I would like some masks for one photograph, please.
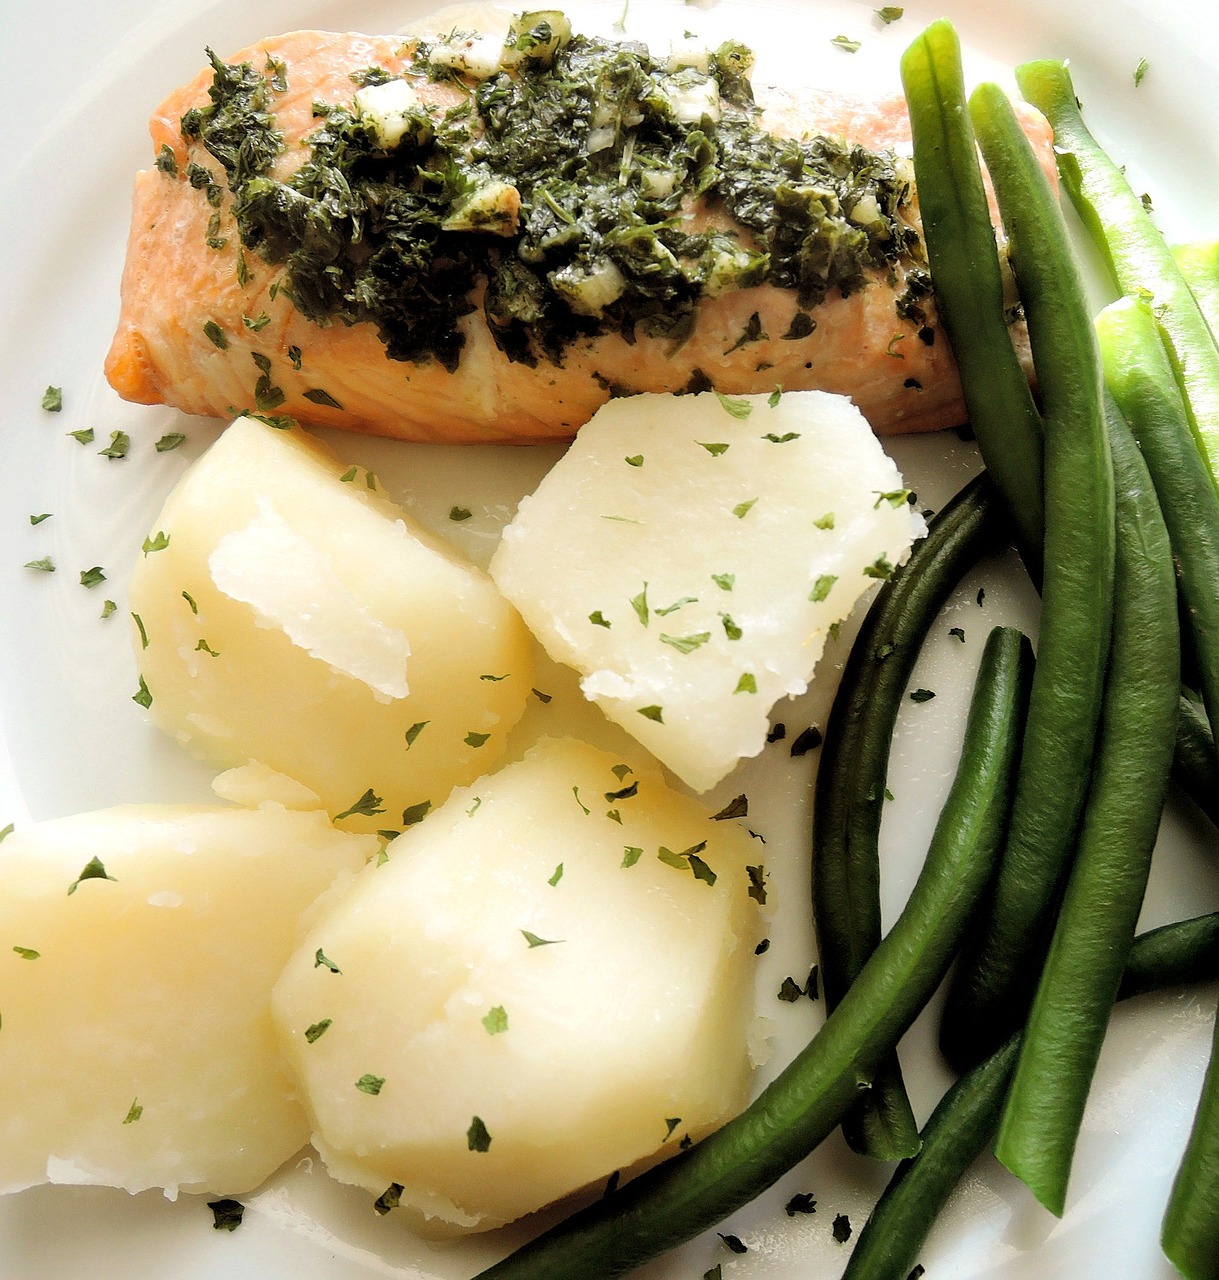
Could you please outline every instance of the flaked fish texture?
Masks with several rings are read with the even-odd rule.
[[[518,17],[506,36],[469,30],[412,38],[304,31],[267,39],[207,68],[163,103],[151,121],[155,165],[137,175],[118,329],[105,364],[108,380],[125,399],[218,417],[244,410],[415,441],[524,443],[569,437],[612,395],[714,389],[731,395],[811,388],[850,395],[878,433],[922,431],[960,424],[965,416],[955,364],[938,325],[922,247],[905,106],[900,96],[867,102],[809,89],[795,94],[752,85],[750,51],[739,43],[650,54],[641,44],[575,36],[560,12]],[[1025,107],[1021,119],[1051,179],[1054,172],[1049,126]],[[1025,356],[1023,325],[1013,321],[1015,346]]]

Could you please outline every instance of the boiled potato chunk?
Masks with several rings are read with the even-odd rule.
[[[702,803],[669,789],[657,773],[637,773],[619,758],[570,739],[544,741],[523,760],[453,795],[443,808],[389,846],[387,863],[367,868],[352,892],[312,929],[275,988],[274,1007],[283,1045],[312,1114],[315,1144],[334,1176],[391,1198],[432,1230],[490,1229],[640,1161],[662,1158],[726,1120],[746,1101],[756,910],[763,875],[754,842],[732,821],[712,821]]]
[[[764,745],[769,711],[779,698],[804,692],[832,627],[905,556],[923,524],[910,507],[897,469],[850,400],[818,391],[730,399],[714,394],[674,397],[646,395],[612,401],[599,411],[506,528],[490,573],[553,658],[581,672],[583,692],[695,790],[705,791]]]
[[[355,468],[346,468],[301,429],[278,430],[249,417],[237,419],[174,488],[138,562],[130,590],[138,658],[154,721],[197,754],[221,768],[258,762],[314,791],[332,816],[357,808],[347,821],[362,830],[393,829],[442,801],[452,787],[480,776],[500,756],[508,731],[521,715],[531,686],[532,652],[527,630],[484,573],[411,522]]]
[[[332,886],[343,887],[380,845],[376,837],[336,831],[322,813],[292,813],[270,804],[255,812],[221,807],[123,806],[34,825],[7,836],[0,853],[0,1192],[48,1182],[111,1185],[135,1192],[149,1188],[234,1194],[258,1185],[308,1140],[308,1123],[278,1052],[270,1012],[270,987],[299,939],[303,914]]]

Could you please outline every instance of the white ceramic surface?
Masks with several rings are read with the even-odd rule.
[[[131,175],[152,159],[144,122],[163,95],[196,72],[207,44],[226,55],[263,34],[304,27],[392,30],[425,12],[428,0],[200,0],[188,7],[143,0],[4,0],[0,13],[0,384],[5,390],[0,452],[0,827],[125,801],[208,798],[208,772],[155,733],[131,699],[136,683],[122,602],[129,565],[177,473],[215,435],[216,425],[118,401],[99,372],[115,317]],[[959,23],[971,80],[994,76],[1029,56],[1069,56],[1092,126],[1147,191],[1171,237],[1214,236],[1219,195],[1219,49],[1210,0],[911,0],[901,21],[884,27],[869,5],[843,0],[721,1],[627,0],[628,34],[665,20],[714,38],[733,28],[762,51],[762,77],[896,87],[899,53],[924,22],[945,13]],[[1038,1280],[1120,1275],[1127,1280],[1169,1280],[1157,1243],[1160,1213],[1192,1112],[1209,1042],[1214,991],[1190,991],[1141,1000],[1116,1015],[1085,1124],[1065,1219],[1053,1220],[993,1161],[980,1162],[929,1240],[922,1259],[934,1280]],[[0,1276],[5,1280],[78,1280],[83,1276],[152,1280],[348,1280],[377,1276],[462,1280],[506,1250],[522,1230],[449,1246],[428,1245],[368,1211],[367,1198],[330,1182],[306,1155],[252,1197],[236,1234],[215,1232],[203,1201],[84,1188],[40,1188],[0,1201]],[[884,833],[886,912],[896,913],[915,873],[954,761],[969,679],[988,625],[1003,620],[1035,627],[1035,601],[1012,561],[984,563],[956,596],[914,679],[940,696],[905,713],[895,742],[891,806]],[[729,1280],[827,1280],[840,1274],[847,1250],[831,1238],[833,1216],[845,1211],[858,1229],[887,1172],[849,1156],[836,1138],[725,1226],[751,1246],[734,1256],[711,1234],[640,1270],[646,1280],[698,1277],[719,1262]],[[747,791],[777,889],[772,948],[759,965],[760,1002],[778,1029],[770,1076],[821,1020],[820,1006],[775,1002],[783,976],[805,974],[815,955],[806,913],[808,786],[815,756],[792,760],[785,749],[800,728],[823,719],[830,692],[824,680],[804,700],[777,710],[790,735],[728,781],[716,795]],[[485,561],[503,522],[557,454],[555,450],[413,448],[354,437],[331,438],[342,455],[371,467],[419,518]],[[1219,907],[1215,833],[1183,804],[1172,804],[1145,912],[1146,925]],[[940,504],[977,465],[972,449],[951,435],[891,445],[924,504]],[[945,1083],[925,1020],[902,1047],[916,1108],[925,1115]],[[96,455],[115,429],[131,433],[131,457],[114,463]],[[782,1207],[795,1190],[815,1194],[818,1213],[789,1219]],[[44,387],[64,386],[64,412],[54,417],[38,408]],[[158,456],[151,443],[169,429],[188,434],[181,450]],[[37,575],[20,566],[49,552],[61,572]],[[86,591],[77,570],[103,566],[108,582]],[[454,501],[471,508],[476,518],[457,527],[444,518]],[[623,13],[623,0],[593,5],[604,27]],[[98,444],[84,449],[64,433],[93,426]],[[853,56],[828,43],[840,33],[863,41]],[[105,596],[120,604],[114,618],[99,618]],[[1144,56],[1150,69],[1136,89],[1132,71]],[[946,636],[949,625],[965,629],[965,646]],[[32,528],[28,515],[50,511],[54,518]]]

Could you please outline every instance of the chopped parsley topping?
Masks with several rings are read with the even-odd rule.
[[[481,674],[479,678],[481,681],[498,683],[508,678],[510,673],[506,673],[502,675],[486,674]]]
[[[738,397],[729,397],[717,391],[715,394],[722,408],[732,417],[739,420],[743,420],[751,414],[753,406],[749,400]]]
[[[747,866],[746,870],[749,882],[748,896],[761,905],[765,905],[767,900],[767,891],[765,885],[766,874],[764,866],[760,864]]]
[[[841,1213],[835,1216],[832,1227],[832,1233],[834,1241],[841,1244],[850,1239],[852,1232],[852,1228],[848,1215]]]
[[[730,446],[728,443],[718,442],[696,442],[713,457],[718,457],[725,453]]]
[[[629,466],[636,467],[641,467],[644,462],[644,457],[641,453],[637,455],[627,456],[623,459]]]
[[[572,791],[577,803],[587,817],[591,811],[580,799],[578,792],[578,786],[573,786]]]
[[[636,709],[638,713],[643,716],[658,723],[664,723],[663,718],[663,708],[659,705],[650,705]]]
[[[800,438],[800,433],[792,432],[788,432],[781,435],[774,433],[766,433],[762,438],[773,443],[785,443]]]
[[[964,630],[960,627],[953,627],[949,629],[948,635],[957,638],[961,643],[965,643],[966,639]]]
[[[754,674],[746,672],[741,675],[733,694],[742,693],[757,694],[757,689],[756,678]]]
[[[861,47],[861,42],[844,35],[839,35],[831,39],[830,43],[843,50],[849,53],[856,53]]]
[[[671,71],[640,44],[557,32],[542,20],[516,40],[511,65],[479,82],[433,60],[438,42],[423,40],[414,45],[413,73],[446,77],[467,91],[463,103],[441,114],[420,108],[409,114],[401,140],[387,147],[374,124],[352,106],[314,108],[319,125],[305,141],[303,163],[282,182],[270,174],[284,141],[276,126],[274,97],[284,82],[282,67],[223,63],[209,50],[214,75],[207,104],[182,116],[182,137],[195,153],[219,163],[219,172],[194,162],[187,176],[214,205],[223,180],[233,195],[239,285],[249,280],[247,250],[281,271],[280,286],[302,314],[318,323],[372,323],[392,360],[459,364],[464,344],[461,322],[482,285],[482,309],[498,346],[515,362],[560,361],[569,344],[607,331],[680,340],[688,334],[699,299],[725,289],[767,283],[795,291],[801,308],[862,287],[868,271],[892,265],[912,241],[899,213],[910,194],[893,158],[826,137],[778,138],[762,130],[748,79],[754,56],[745,46],[729,41],[713,52],[708,76],[690,68]],[[690,233],[680,213],[690,196],[721,204],[740,227]],[[865,229],[853,224],[846,213],[864,199],[880,212]],[[693,93],[712,105],[695,119],[681,106]],[[785,337],[811,332],[812,319],[801,309],[796,320]],[[360,83],[376,85],[394,77],[371,66]],[[761,322],[750,320],[741,341],[761,340]],[[206,239],[221,245],[219,216]]]
[[[429,721],[415,723],[406,730],[404,735],[407,749],[409,750],[425,727],[431,722]]]
[[[527,930],[520,930],[530,949],[544,946],[555,945],[565,940],[558,939],[545,939]]]
[[[673,603],[663,608],[657,608],[652,611],[658,616],[666,616],[691,603],[697,603],[697,597],[685,596],[677,600]]]
[[[335,974],[340,974],[342,971],[336,964],[325,955],[323,949],[319,948],[315,953],[314,968],[323,967]]]
[[[722,1233],[717,1233],[726,1246],[732,1253],[740,1255],[748,1252],[748,1246],[735,1235]]]
[[[270,323],[270,317],[265,311],[253,318],[243,316],[242,321],[245,328],[253,332],[259,332]]]
[[[697,879],[711,885],[716,883],[717,875],[699,855],[707,846],[707,841],[702,841],[679,853],[662,846],[658,849],[658,859],[665,864],[680,870],[689,869]]]
[[[404,1189],[402,1184],[392,1183],[374,1202],[373,1208],[379,1215],[383,1216],[399,1206]]]
[[[453,506],[449,513],[449,519],[454,522],[463,522],[472,518],[472,513],[469,509],[458,506]]]
[[[818,727],[814,725],[805,729],[794,739],[790,748],[790,756],[795,757],[801,757],[822,744],[822,734]]]
[[[564,874],[564,865],[561,861],[556,866],[552,874],[548,879],[547,883],[552,887],[556,887],[562,879]]]
[[[666,1131],[665,1136],[665,1140],[671,1137],[681,1123],[681,1117],[665,1118]]]
[[[25,563],[23,567],[29,569],[44,572],[56,572],[56,567],[52,558],[50,555]]]
[[[15,945],[12,949],[19,957],[25,960],[36,960],[42,955],[39,951],[29,948],[23,946]]]
[[[732,510],[732,514],[739,519],[744,517],[748,513],[758,500],[756,497],[738,504]]]
[[[244,1207],[242,1203],[232,1198],[224,1198],[214,1202],[208,1202],[208,1208],[212,1210],[214,1217],[213,1227],[217,1230],[234,1231],[241,1225],[244,1213]]]
[[[817,578],[808,598],[812,602],[823,602],[828,596],[837,579],[837,575],[823,574]]]
[[[588,621],[594,625],[603,627],[607,629],[612,628],[612,623],[604,617],[602,611],[596,610],[588,616]]]
[[[338,410],[342,410],[343,406],[336,398],[322,388],[313,388],[305,390],[302,394],[304,398],[320,406],[332,408]]]
[[[894,570],[894,566],[883,552],[875,561],[864,569],[864,575],[875,579],[882,580],[889,578]]]
[[[35,526],[50,518],[52,513],[44,513],[40,514],[31,514],[29,517],[29,522],[31,526]]]
[[[616,801],[635,797],[638,793],[639,786],[638,780],[616,791],[608,792],[603,793],[606,801],[612,804]]]
[[[332,1019],[326,1018],[312,1024],[304,1030],[304,1037],[309,1044],[315,1043],[332,1025]]]
[[[822,530],[832,530],[835,526],[835,517],[832,510],[813,522],[815,527]]]
[[[41,407],[48,412],[60,412],[62,408],[62,388],[48,385],[41,399]]]
[[[15,824],[10,823],[0,830],[0,843],[15,831]]]
[[[146,555],[166,549],[170,543],[170,535],[161,530],[145,539],[142,545],[142,553]]]
[[[228,336],[221,327],[212,320],[204,320],[204,335],[214,347],[218,347],[222,351],[228,351]]]
[[[931,700],[936,696],[934,691],[923,688],[914,689],[910,694],[910,700],[916,703],[923,703]]]
[[[767,403],[770,408],[774,408],[778,406],[781,400],[782,394],[782,387],[778,387],[768,396]]]
[[[124,1125],[137,1122],[142,1116],[143,1112],[143,1106],[137,1101],[139,1100],[134,1098],[122,1123]]]
[[[374,816],[384,812],[381,797],[377,796],[372,788],[368,788],[351,807],[335,815],[334,821],[338,821],[355,816]]]
[[[153,699],[144,677],[140,675],[136,694],[132,695],[132,700],[147,710],[151,706]]]
[[[816,1210],[816,1201],[810,1193],[797,1193],[791,1197],[785,1205],[785,1212],[789,1217],[793,1217],[797,1214],[813,1214]]]
[[[642,858],[643,850],[641,847],[631,846],[624,846],[624,855],[621,864],[621,868],[628,868],[633,866]]]
[[[723,574],[712,574],[712,579],[721,590],[728,591],[732,591],[735,583],[735,574],[725,573]]]
[[[489,1149],[492,1139],[482,1119],[475,1114],[467,1131],[467,1143],[469,1151],[474,1152],[484,1153]]]
[[[177,432],[172,432],[164,435],[155,442],[155,450],[159,453],[169,452],[179,447],[186,439],[185,433]]]
[[[469,731],[463,740],[465,744],[473,748],[481,748],[490,738],[490,733],[482,733],[474,731]]]
[[[645,581],[641,592],[630,600],[631,606],[642,625],[647,627],[649,623],[649,608],[647,600],[647,582]]]
[[[791,976],[786,976],[783,981],[777,994],[778,999],[785,1002],[793,1003],[799,1000],[803,995],[803,990],[800,986]]]
[[[503,1006],[493,1006],[481,1020],[484,1027],[490,1035],[500,1034],[508,1030],[508,1016]]]
[[[662,633],[659,638],[661,642],[685,654],[692,652],[708,642],[710,638],[710,632],[701,632],[678,636]]]
[[[91,588],[106,580],[106,576],[101,566],[94,566],[91,568],[80,572],[80,584],[87,588]]]
[[[1133,82],[1136,88],[1141,84],[1149,69],[1149,60],[1145,57],[1141,57],[1136,65],[1133,74]]]
[[[113,431],[111,435],[109,446],[99,452],[99,456],[103,456],[113,460],[126,458],[130,448],[130,439],[127,433],[120,431]]]
[[[94,429],[90,427],[66,433],[72,438],[82,445],[86,445],[94,441],[95,435]]]
[[[740,818],[748,816],[749,805],[747,796],[743,793],[734,798],[722,809],[712,816],[712,820],[721,821]]]
[[[181,592],[182,598],[186,601],[192,613],[197,616],[199,611],[197,604],[193,597],[185,590]]]
[[[402,824],[404,828],[418,823],[424,819],[432,807],[432,801],[428,799],[403,809]]]
[[[895,6],[885,6],[874,11],[883,23],[887,25],[897,21],[903,17],[904,12],[904,8]]]
[[[102,862],[95,855],[84,867],[76,879],[68,888],[67,895],[71,897],[82,882],[93,879],[102,879],[114,882],[116,878],[108,874]]]
[[[549,704],[553,699],[553,695],[547,694],[533,687],[530,692],[544,705]]]
[[[384,1087],[385,1078],[366,1073],[355,1082],[356,1089],[370,1096],[378,1096]]]

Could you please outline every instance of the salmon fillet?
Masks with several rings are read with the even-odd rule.
[[[729,395],[811,388],[849,395],[879,433],[925,431],[963,423],[965,412],[951,351],[937,328],[931,298],[907,318],[896,312],[911,273],[923,267],[916,251],[888,266],[867,270],[863,287],[802,307],[795,290],[763,284],[729,288],[695,303],[693,329],[682,341],[614,331],[574,339],[558,356],[529,362],[511,358],[497,342],[482,308],[485,281],[470,280],[471,311],[458,322],[464,343],[455,369],[436,359],[391,360],[375,323],[320,323],[303,315],[280,287],[282,271],[239,243],[230,193],[194,185],[186,177],[192,163],[217,167],[198,141],[183,137],[182,115],[207,104],[214,73],[210,67],[163,102],[150,121],[153,147],[161,163],[137,175],[119,324],[106,361],[106,377],[124,399],[214,416],[267,408],[307,423],[418,441],[527,443],[571,436],[612,394],[713,388]],[[394,37],[303,31],[266,39],[236,54],[231,62],[283,68],[286,87],[272,95],[273,120],[285,143],[269,174],[282,182],[300,166],[318,122],[316,103],[352,107],[354,78],[374,66],[391,76],[410,74],[413,45]],[[787,94],[758,87],[755,92],[765,128],[782,138],[822,134],[875,150],[910,154],[910,124],[900,96],[867,103],[828,93]],[[682,212],[690,231],[734,225],[721,208],[690,201]],[[1054,175],[1050,130],[1030,108],[1021,117],[1048,174]],[[442,111],[465,97],[459,87],[415,77],[420,97]],[[793,323],[801,309],[815,321],[810,333],[795,337]],[[917,201],[912,199],[901,215],[917,230]],[[1014,327],[1017,348],[1026,356],[1021,326]]]

